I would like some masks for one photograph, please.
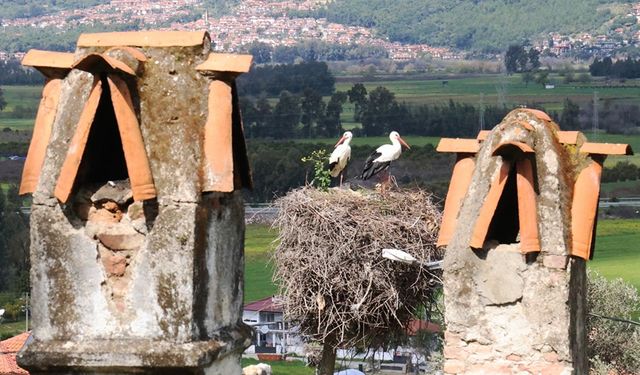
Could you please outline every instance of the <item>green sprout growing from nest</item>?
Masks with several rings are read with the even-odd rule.
[[[314,172],[314,176],[310,184],[315,187],[322,191],[327,191],[330,185],[331,181],[330,171],[325,167],[325,162],[328,158],[328,153],[324,150],[315,150],[309,155],[302,158],[301,161],[306,164],[311,164]]]

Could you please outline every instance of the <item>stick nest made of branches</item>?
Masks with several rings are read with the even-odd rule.
[[[275,202],[279,213],[274,224],[279,230],[279,243],[273,255],[275,268],[274,281],[279,284],[283,307],[287,319],[299,325],[301,333],[317,341],[338,345],[371,347],[383,344],[388,338],[403,333],[407,324],[414,316],[417,309],[433,300],[440,272],[429,271],[423,264],[442,259],[442,253],[435,246],[441,215],[430,194],[420,190],[388,192],[384,195],[366,190],[330,189],[327,193],[307,186],[291,192]],[[408,264],[390,261],[381,257],[383,247],[400,249],[415,257],[419,264]]]

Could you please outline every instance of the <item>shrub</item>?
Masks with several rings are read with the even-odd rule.
[[[615,369],[619,374],[640,374],[640,326],[589,315],[587,322],[589,354],[594,372],[611,368]],[[630,320],[640,312],[640,297],[636,288],[620,279],[608,280],[593,271],[589,271],[588,292],[587,300],[589,313],[604,316]]]

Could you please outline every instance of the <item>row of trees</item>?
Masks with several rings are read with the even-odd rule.
[[[7,292],[17,295],[29,291],[29,223],[28,218],[22,213],[20,209],[23,205],[23,199],[18,194],[18,189],[17,185],[10,185],[7,189],[0,188],[0,265],[0,292]]]
[[[596,58],[588,68],[592,76],[602,76],[622,78],[632,79],[635,78],[640,78],[640,59],[636,60],[629,57],[625,59],[621,59],[614,62],[609,56],[601,60]]]
[[[269,65],[258,67],[254,66],[248,73],[240,76],[237,81],[238,89],[240,95],[248,95],[257,96],[261,95],[276,96],[285,90],[295,94],[300,94],[305,90],[310,89],[315,91],[322,95],[331,95],[335,89],[335,79],[333,75],[329,70],[328,65],[324,62],[311,61],[288,65]]]
[[[497,124],[509,110],[504,107],[489,106],[479,108],[469,104],[450,101],[446,104],[413,106],[398,102],[393,93],[384,87],[378,87],[368,92],[364,84],[356,84],[346,92],[334,92],[326,104],[318,91],[305,89],[300,96],[287,91],[282,91],[275,106],[265,97],[254,100],[248,97],[242,97],[240,103],[248,138],[264,138],[287,139],[337,136],[342,130],[341,115],[343,111],[343,105],[348,101],[354,105],[353,121],[362,123],[362,128],[352,130],[358,136],[381,136],[395,130],[405,134],[433,136],[473,136],[478,132],[479,117],[483,116],[487,124]]]
[[[0,85],[33,85],[42,84],[43,80],[42,74],[33,69],[22,67],[21,63],[16,59],[10,59],[8,60],[0,60]]]
[[[282,91],[276,105],[272,106],[267,98],[263,97],[255,101],[247,97],[242,97],[240,102],[247,138],[269,138],[282,139],[324,137],[335,136],[343,130],[340,118],[344,104],[347,98],[346,94],[342,92],[337,92],[331,95],[329,101],[325,104],[322,97],[318,92],[311,89],[305,89],[301,95],[292,94],[288,91]]]
[[[617,134],[623,134],[636,133],[640,126],[640,106],[632,103],[620,103],[609,100],[605,100],[598,104],[597,112],[598,130],[603,130],[608,133]],[[592,130],[594,122],[594,109],[593,102],[579,103],[566,98],[563,103],[563,109],[560,116],[553,114],[563,130]]]
[[[293,63],[297,60],[310,61],[341,61],[360,60],[368,58],[384,58],[388,57],[388,53],[383,47],[353,44],[348,45],[342,44],[329,43],[315,40],[308,40],[292,46],[274,46],[261,42],[255,42],[249,45],[246,50],[253,55],[254,61],[258,64],[271,63],[278,63],[289,64]]]

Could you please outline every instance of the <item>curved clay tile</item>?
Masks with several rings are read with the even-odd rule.
[[[498,155],[502,156],[513,155],[519,153],[534,153],[534,150],[528,145],[526,143],[514,141],[505,142],[498,145],[492,152],[492,156],[496,156]]]
[[[244,73],[249,72],[253,58],[253,56],[251,55],[227,54],[223,53],[210,53],[206,61],[196,67],[197,71],[229,72],[232,73]]]
[[[110,73],[115,72],[122,72],[134,76],[136,75],[134,70],[123,62],[114,58],[108,56],[104,54],[89,54],[73,64],[73,68],[89,72],[94,74],[104,72]]]
[[[537,209],[534,177],[532,161],[528,157],[517,161],[516,165],[517,179],[518,215],[520,233],[520,248],[523,253],[536,252],[540,252],[540,246],[537,215]]]
[[[507,160],[503,160],[503,163],[499,172],[495,179],[491,185],[474,226],[473,232],[471,237],[469,246],[473,248],[480,249],[483,247],[490,225],[506,184],[511,166],[511,162]]]
[[[209,84],[208,109],[208,114],[205,126],[204,146],[205,162],[205,182],[202,190],[206,192],[211,191],[226,192],[230,192],[234,190],[232,130],[232,88],[230,84],[219,80],[214,80]]]
[[[30,66],[40,71],[44,75],[49,78],[64,78],[72,68],[74,57],[73,53],[46,51],[31,49],[26,53],[21,62],[22,66]]]
[[[99,79],[95,79],[93,86],[88,99],[84,106],[73,137],[70,144],[57,181],[54,196],[63,203],[67,202],[72,191],[73,187],[89,135],[90,131],[100,100],[102,92],[102,84]]]
[[[134,200],[139,201],[155,198],[156,192],[151,171],[139,125],[132,102],[131,96],[126,82],[122,79],[114,75],[108,75],[108,81],[114,110],[121,139],[129,177]]]
[[[478,134],[476,138],[477,140],[482,141],[486,140],[491,131],[489,130],[481,130]]]
[[[633,155],[633,151],[630,145],[626,144],[599,143],[598,143],[585,142],[580,149],[581,153],[593,154],[604,155]]]
[[[581,171],[574,185],[574,191],[571,211],[572,223],[571,221],[572,243],[571,255],[580,257],[586,260],[590,258],[595,227],[600,187],[600,179],[602,171],[602,166],[593,160],[590,165]]]
[[[52,79],[47,81],[43,89],[42,96],[36,117],[31,141],[25,162],[20,187],[19,194],[33,193],[35,191],[41,171],[50,137],[54,120],[58,105],[62,84],[62,79]]]
[[[535,116],[539,119],[546,121],[552,121],[552,120],[548,114],[543,111],[535,109],[526,108],[522,109],[522,110],[531,114]]]
[[[196,31],[192,32],[184,31],[140,31],[136,32],[113,32],[99,33],[81,34],[77,43],[77,47],[106,47],[123,46],[146,47],[192,47],[202,45],[206,39],[210,39],[208,32],[204,31]]]
[[[480,148],[480,142],[476,139],[471,139],[449,138],[441,138],[436,149],[437,152],[469,153],[474,154],[478,152]]]
[[[109,48],[105,52],[106,55],[115,51],[122,51],[127,53],[131,56],[137,60],[141,62],[146,62],[147,58],[142,51],[139,50],[139,49],[127,46],[117,46]]]
[[[443,214],[437,244],[437,246],[445,246],[449,243],[454,231],[459,211],[471,181],[473,172],[475,168],[475,160],[470,154],[459,154],[458,159],[454,167],[445,202]]]

